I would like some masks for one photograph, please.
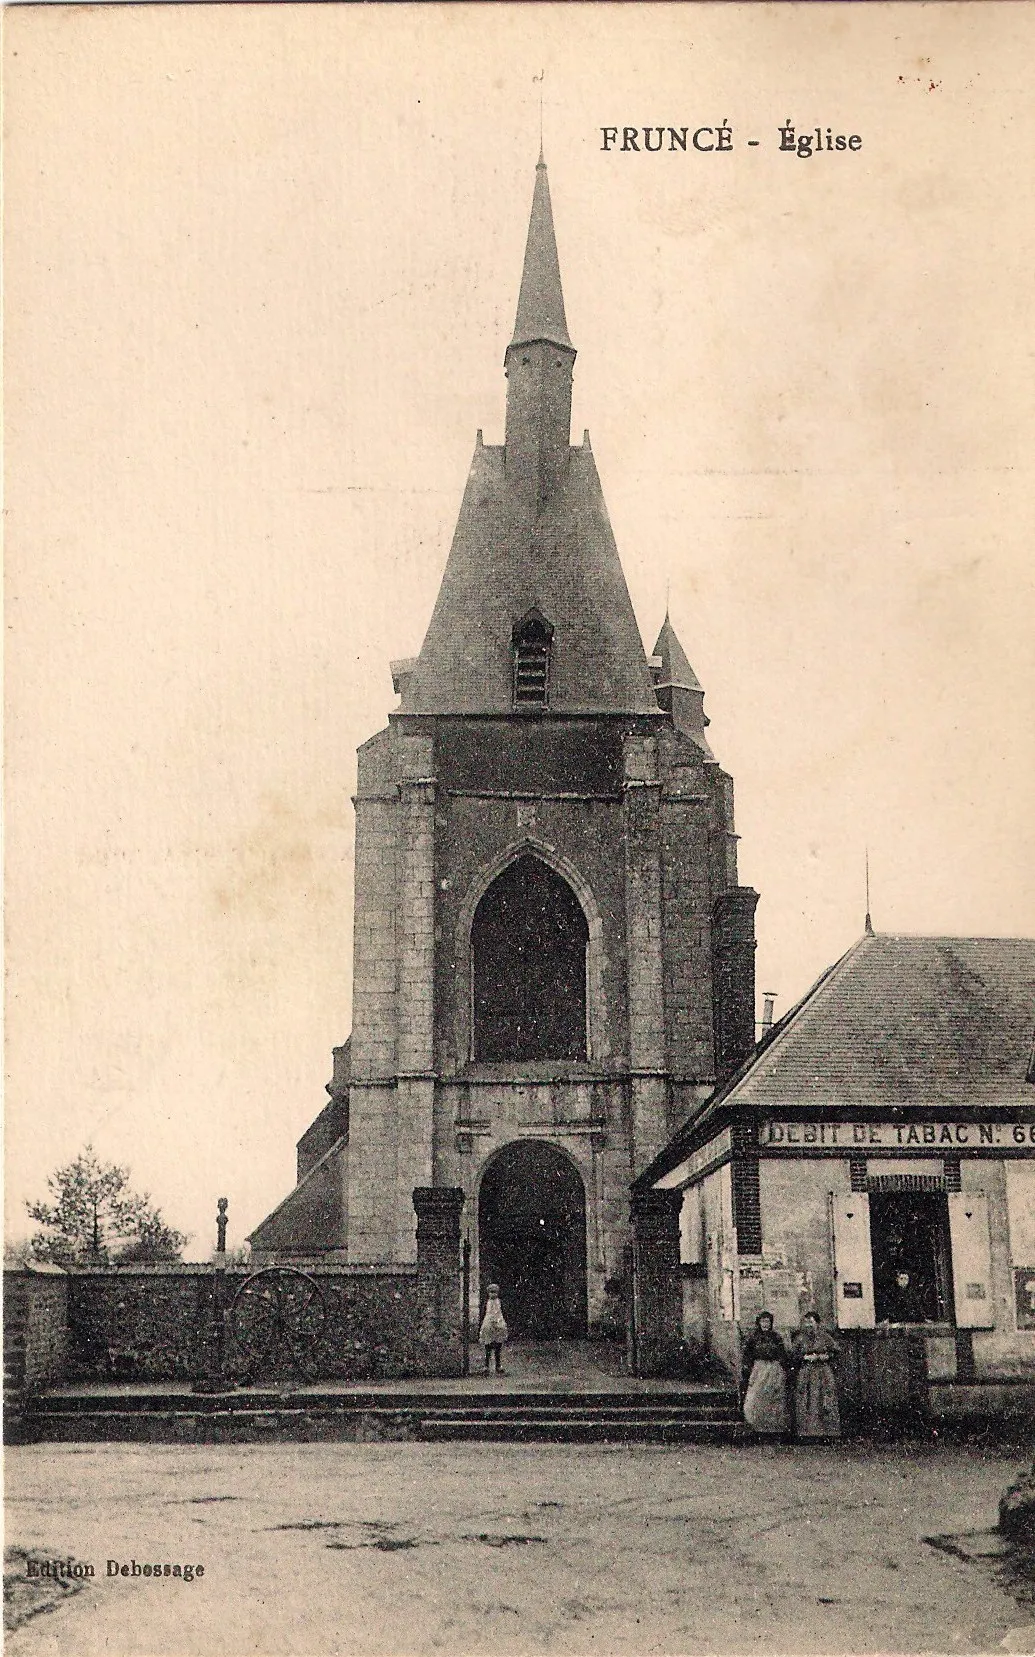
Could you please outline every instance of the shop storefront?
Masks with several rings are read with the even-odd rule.
[[[684,1328],[736,1370],[743,1336],[764,1308],[788,1334],[807,1308],[840,1333],[845,1401],[871,1414],[918,1406],[941,1414],[1019,1413],[1035,1404],[1035,1091],[1031,1041],[1035,1017],[1035,940],[898,939],[867,934],[812,990],[647,1171],[640,1188],[678,1192]]]

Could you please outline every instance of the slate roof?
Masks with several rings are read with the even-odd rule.
[[[1026,1074],[1035,1005],[1035,940],[871,935],[864,936],[775,1029],[772,1037],[728,1093],[741,1101],[766,1105],[789,1102],[884,1106],[899,1103],[950,1104],[1035,1103]]]
[[[589,443],[567,449],[566,462],[535,518],[529,516],[527,493],[520,480],[507,476],[505,448],[483,446],[479,435],[452,544],[431,622],[416,662],[396,664],[403,714],[512,714],[513,628],[530,610],[538,609],[553,626],[549,703],[551,713],[659,714],[658,704]],[[514,337],[509,348],[543,339],[574,351],[567,332],[546,168],[541,158],[537,170]]]
[[[543,340],[574,350],[567,329],[547,170],[541,154],[537,169],[512,346]]]
[[[786,1107],[848,1107],[863,1114],[884,1115],[900,1107],[1035,1109],[1035,1090],[1027,1078],[1035,1013],[1035,939],[930,937],[866,933],[776,1025],[732,1079],[719,1089],[635,1183],[650,1184],[675,1167],[712,1117],[763,1116]]]
[[[667,613],[652,654],[661,665],[654,686],[660,705],[670,712],[674,725],[696,743],[709,761],[715,757],[705,734],[709,721],[703,712],[704,693]]]
[[[667,613],[654,648],[654,656],[661,658],[661,669],[658,684],[659,688],[671,685],[699,692],[704,690],[692,668]]]
[[[503,447],[478,446],[475,452],[454,537],[435,608],[419,657],[407,681],[400,710],[405,713],[510,713],[512,709],[512,641],[515,621],[537,607],[553,625],[550,707],[553,712],[659,713],[647,661],[603,497],[593,454],[588,446],[570,448],[568,470],[531,529],[518,510],[505,474]]]

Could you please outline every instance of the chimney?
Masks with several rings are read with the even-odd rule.
[[[751,888],[738,886],[728,890],[715,900],[712,913],[713,995],[716,1076],[719,1083],[727,1079],[752,1052],[755,1045],[755,951],[754,912],[760,895]]]
[[[760,1035],[762,1039],[771,1031],[774,1019],[774,1006],[777,992],[763,992],[763,1012]]]

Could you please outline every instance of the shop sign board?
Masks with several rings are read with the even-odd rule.
[[[793,1150],[801,1148],[858,1151],[902,1150],[938,1152],[966,1150],[1035,1150],[1035,1122],[879,1122],[788,1121],[769,1118],[759,1125],[759,1144],[761,1149]]]

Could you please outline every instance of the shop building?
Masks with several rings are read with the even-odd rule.
[[[682,1129],[634,1185],[634,1198],[665,1211],[673,1241],[678,1226],[683,1328],[736,1370],[742,1339],[764,1307],[787,1334],[809,1307],[842,1335],[842,1386],[850,1403],[878,1413],[916,1403],[942,1413],[1032,1410],[1035,1398],[1035,940],[877,936],[869,931],[759,1043],[751,1056]]]

